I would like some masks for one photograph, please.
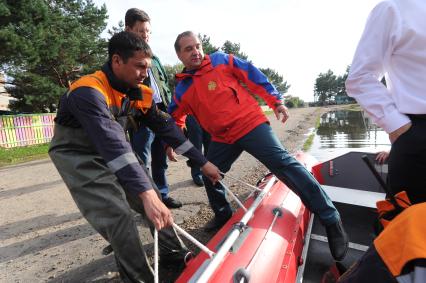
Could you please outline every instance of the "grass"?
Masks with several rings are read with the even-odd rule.
[[[19,147],[8,149],[0,148],[0,167],[33,160],[40,159],[48,157],[47,153],[49,144],[40,144],[42,145],[37,145],[25,147]],[[303,151],[309,150],[312,145],[315,135],[315,130],[307,139],[302,147]],[[359,111],[360,109],[359,105],[355,104],[345,106],[346,109],[351,110]],[[319,128],[320,121],[320,117],[318,117],[315,125],[315,129]],[[275,113],[269,109],[263,113],[267,115]]]
[[[317,130],[320,124],[320,116],[318,116],[315,125],[315,129],[309,136],[306,140],[302,148],[303,151],[306,152],[310,149],[313,143],[314,138],[316,133],[315,132],[316,128]]]
[[[313,132],[307,139],[304,144],[302,148],[303,151],[305,152],[309,150],[312,145],[315,135],[315,132]]]
[[[318,116],[315,124],[315,129],[318,129],[320,125],[321,117],[321,116],[322,115]]]
[[[48,157],[47,153],[48,151],[49,144],[43,144],[37,145],[24,147],[20,147],[12,148],[8,149],[0,148],[0,166],[5,166],[14,164]]]
[[[350,111],[361,111],[362,109],[359,104],[358,104],[354,103],[356,104],[352,104],[344,105],[342,108],[342,109]]]

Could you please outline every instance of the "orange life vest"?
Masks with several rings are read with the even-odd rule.
[[[122,100],[126,95],[116,90],[111,86],[109,81],[107,77],[104,72],[100,71],[96,71],[95,73],[84,76],[72,83],[69,89],[69,92],[79,87],[88,87],[93,88],[102,93],[111,112],[116,117],[120,112]],[[152,105],[152,100],[153,90],[148,87],[144,85],[140,85],[141,90],[142,94],[142,100],[138,100],[132,101],[130,107],[141,110],[145,114]]]
[[[426,223],[425,219],[426,213],[426,203],[421,203],[407,207],[387,225],[381,234],[375,239],[374,244],[378,253],[392,274],[392,275],[396,277],[400,275],[405,265],[412,260],[417,259],[426,259]]]
[[[391,201],[391,199],[387,199],[376,202],[376,206],[378,211],[378,217],[384,229],[400,212],[412,205],[408,197],[406,190],[398,193],[393,197],[394,201]]]

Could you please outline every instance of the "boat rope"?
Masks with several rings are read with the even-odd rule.
[[[277,210],[274,215],[273,221],[272,222],[267,232],[266,233],[264,240],[266,240],[268,238],[269,234],[272,230],[277,219],[280,215],[280,211]]]
[[[159,282],[159,275],[158,264],[159,258],[158,253],[159,255],[158,248],[158,232],[156,228],[154,231],[154,282],[157,283]]]
[[[241,234],[240,230],[236,227],[234,227],[230,232],[221,246],[214,257],[213,257],[204,270],[199,276],[198,278],[192,278],[198,283],[207,283],[213,274],[220,265],[231,248]],[[260,204],[263,200],[269,193],[272,187],[275,183],[276,178],[272,177],[261,191],[258,196],[253,202],[247,211],[243,216],[240,223],[246,225],[253,216],[255,211]]]
[[[215,253],[212,251],[206,246],[193,237],[183,229],[177,225],[178,224],[173,223],[173,227],[181,234],[190,241],[207,254],[211,258],[215,257]],[[246,213],[243,217],[243,220],[247,213],[247,209],[245,207],[238,198],[222,181],[218,181],[237,203]],[[240,222],[233,226],[233,230],[239,231],[238,235],[243,232],[246,226],[245,225],[251,217],[244,222]],[[251,187],[255,187],[242,181],[239,181],[245,184],[250,186]],[[256,191],[263,191],[256,187]],[[280,212],[276,212],[276,216],[278,216]],[[157,280],[156,283],[158,282]]]
[[[248,200],[248,199],[254,195],[254,193],[262,191],[262,189],[259,189],[259,188],[248,183],[239,179],[228,174],[223,173],[225,172],[220,172],[220,173],[223,177],[231,179],[247,186],[253,189],[244,200],[244,202]],[[244,207],[243,209],[246,211]],[[241,205],[240,206],[241,208]]]
[[[222,181],[218,181],[231,196],[236,202],[240,207],[241,208],[246,212],[247,212],[247,210],[243,204],[238,198]]]
[[[208,247],[204,245],[180,227],[175,223],[173,223],[173,227],[186,238],[203,251],[211,258],[216,254],[208,248]]]
[[[231,176],[231,175],[223,173],[224,172],[220,172],[220,174],[227,178],[232,179],[245,185],[255,190],[256,191],[260,191],[262,190],[257,187],[252,185],[237,178]]]

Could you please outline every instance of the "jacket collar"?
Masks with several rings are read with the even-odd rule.
[[[200,76],[208,72],[213,69],[213,65],[212,67],[210,57],[209,55],[205,55],[203,60],[199,68],[194,70],[187,71],[185,67],[182,72],[175,75],[177,81],[178,80],[179,81],[189,77],[198,76]]]
[[[102,67],[101,69],[103,73],[105,73],[110,84],[114,89],[122,93],[127,94],[131,91],[132,91],[132,88],[130,88],[123,82],[116,77],[112,70],[111,66],[109,62],[106,62]]]

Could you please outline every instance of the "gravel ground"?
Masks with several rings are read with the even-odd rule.
[[[101,251],[107,244],[85,220],[79,212],[57,172],[50,160],[39,160],[13,166],[0,168],[0,282],[121,282],[116,271],[113,255],[104,256]],[[175,222],[202,242],[206,243],[214,234],[203,232],[203,225],[212,218],[212,212],[207,203],[207,199],[204,189],[194,186],[190,177],[190,170],[185,163],[185,158],[179,158],[178,162],[169,164],[168,179],[172,196],[182,201],[184,205],[181,209],[173,210]],[[269,116],[272,127],[289,152],[293,153],[300,149],[320,114],[328,110],[322,108],[290,109],[290,118],[284,126],[278,122],[273,115]],[[253,185],[268,172],[266,168],[251,156],[244,153],[233,166],[229,174]],[[141,237],[148,250],[152,250],[151,237],[140,219],[136,216]],[[240,184],[224,179],[235,194],[243,197],[248,194],[248,189]],[[178,275],[175,271],[162,271],[168,273],[166,282],[170,281]]]

